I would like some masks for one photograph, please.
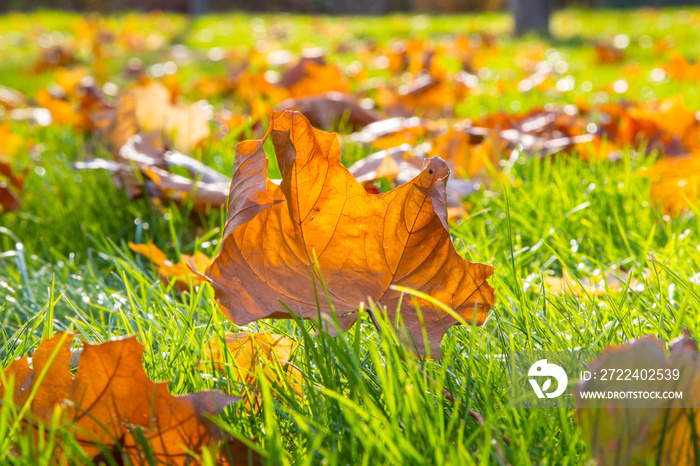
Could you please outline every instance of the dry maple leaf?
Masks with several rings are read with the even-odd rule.
[[[0,388],[0,399],[4,396],[6,389],[12,387],[11,399],[17,407],[30,403],[28,414],[23,421],[24,428],[32,429],[37,436],[40,431],[36,429],[38,422],[49,424],[58,410],[61,425],[73,431],[73,435],[88,455],[94,456],[107,450],[120,454],[135,465],[146,461],[134,431],[137,427],[149,442],[157,462],[163,464],[184,464],[191,459],[189,452],[198,452],[220,439],[220,432],[208,418],[240,399],[215,392],[207,391],[177,396],[169,394],[166,383],[155,383],[149,380],[141,364],[143,347],[133,336],[96,345],[84,344],[76,373],[71,375],[70,334],[60,333],[50,339],[42,341],[30,361],[25,356],[12,362],[3,373]],[[64,454],[58,449],[59,457]]]
[[[47,109],[51,114],[52,122],[57,125],[72,125],[76,122],[77,114],[70,102],[62,98],[54,96],[46,89],[41,89],[35,94],[35,99],[40,106]]]
[[[130,91],[136,102],[135,115],[140,129],[145,132],[156,131],[171,142],[173,147],[181,151],[187,152],[199,143],[210,136],[210,128],[206,110],[200,105],[196,103],[187,105],[172,103],[172,93],[160,82],[154,81],[148,84],[136,87]]]
[[[209,258],[199,250],[192,256],[181,254],[181,262],[173,264],[167,257],[156,245],[151,242],[147,244],[135,244],[129,241],[129,247],[131,250],[147,257],[157,266],[159,277],[162,283],[167,286],[169,283],[173,283],[179,291],[185,292],[190,290],[190,284],[195,287],[199,285],[199,281],[191,270],[202,270],[209,264]]]
[[[368,194],[340,162],[341,153],[337,135],[317,130],[298,112],[285,111],[274,115],[265,139],[241,142],[236,146],[236,160],[229,198],[228,215],[221,250],[205,273],[215,289],[216,297],[224,312],[234,323],[241,325],[263,318],[289,318],[280,301],[305,318],[315,318],[320,310],[325,326],[332,313],[326,299],[317,300],[319,277],[314,277],[314,266],[318,267],[342,330],[348,328],[356,321],[358,308],[371,300],[385,306],[392,323],[400,310],[407,336],[419,352],[427,353],[422,331],[424,326],[431,353],[437,356],[441,339],[447,329],[459,321],[426,300],[419,300],[421,313],[392,285],[398,285],[422,291],[455,310],[466,321],[482,324],[494,302],[494,289],[486,282],[493,270],[490,266],[468,262],[455,251],[447,227],[446,186],[449,170],[440,158],[427,159],[421,173],[411,181],[385,194]],[[283,178],[279,187],[266,179],[267,161],[262,145],[270,135]]]
[[[314,55],[312,56],[303,56],[298,63],[286,71],[277,83],[277,86],[288,90],[291,97],[298,98],[326,93],[334,91],[342,93],[350,93],[350,84],[340,69],[333,65],[326,64],[325,58],[321,55]]]
[[[121,147],[133,136],[138,133],[138,124],[136,118],[136,101],[134,95],[130,93],[124,93],[119,98],[115,108],[96,111],[92,115],[92,119],[95,127],[110,143],[115,153],[118,153]]]
[[[682,95],[677,95],[662,101],[650,101],[639,105],[631,110],[631,114],[640,118],[646,118],[654,122],[658,125],[658,132],[664,131],[672,135],[677,136],[680,142],[687,151],[697,149],[700,143],[700,123],[696,116],[696,112],[685,105],[684,100]],[[666,150],[664,155],[671,155],[668,150]]]
[[[136,87],[120,95],[115,109],[100,109],[92,114],[92,119],[96,127],[110,142],[115,153],[134,135],[139,132],[148,133],[155,133],[175,149],[186,152],[210,136],[210,130],[207,112],[200,103],[188,104],[172,104],[173,94],[165,85],[156,81]]]
[[[700,195],[700,150],[688,156],[669,158],[658,161],[651,167],[645,170],[638,172],[651,179],[652,183],[650,197],[655,204],[662,206],[665,213],[671,215],[678,215],[692,206],[696,206]]]
[[[9,123],[3,121],[0,125],[0,213],[14,211],[20,208],[20,200],[19,196],[22,192],[24,188],[24,179],[29,170],[27,169],[20,173],[15,172],[12,166],[12,159],[20,152],[24,145],[24,141],[22,137],[12,132]]]
[[[328,131],[344,127],[356,132],[371,123],[378,121],[378,117],[372,112],[359,105],[351,96],[336,92],[330,92],[326,94],[295,99],[289,99],[282,102],[278,105],[278,110],[284,110],[291,109],[300,111],[311,123],[314,127]]]
[[[670,55],[668,64],[659,65],[670,77],[682,80],[696,81],[700,80],[700,62],[691,62],[678,52],[672,52]]]
[[[64,67],[75,63],[76,59],[73,50],[58,44],[57,46],[45,47],[41,47],[41,55],[29,70],[34,73],[41,73],[56,67]]]
[[[628,287],[635,292],[642,292],[646,287],[645,283],[635,278],[630,278],[630,273],[623,270],[618,270],[615,274],[608,272],[595,276],[578,278],[573,276],[569,271],[565,269],[561,277],[545,275],[544,280],[545,286],[551,290],[554,294],[561,295],[568,293],[581,297],[591,296],[596,298],[605,296],[608,292],[613,293],[620,293]],[[644,276],[648,281],[650,278],[650,274],[644,272]]]
[[[382,178],[386,178],[392,181],[403,172],[412,172],[410,178],[413,178],[422,168],[423,164],[423,160],[413,154],[414,149],[408,144],[403,144],[393,148],[375,153],[357,161],[348,168],[351,174],[362,184],[370,183]]]
[[[368,125],[360,131],[349,136],[352,140],[359,143],[369,144],[374,148],[381,150],[389,149],[407,143],[412,145],[416,145],[420,139],[424,138],[429,132],[426,121],[416,117],[408,118],[403,118],[397,117],[378,121]]]
[[[214,339],[209,342],[204,359],[201,364],[203,369],[212,364],[217,371],[224,371],[227,364],[231,366],[231,372],[235,381],[244,385],[244,402],[247,409],[257,408],[257,392],[249,389],[258,387],[258,381],[263,373],[268,381],[279,381],[281,376],[285,378],[296,393],[300,394],[304,375],[291,363],[293,354],[298,346],[296,342],[282,335],[267,333],[253,333],[243,332],[235,333],[227,332],[225,336],[225,349],[223,349],[218,339]],[[226,350],[230,355],[225,354]]]
[[[623,50],[614,46],[611,44],[603,43],[599,42],[599,43],[594,44],[594,47],[596,59],[599,64],[615,64],[619,63],[624,60],[625,54]]]
[[[135,134],[124,143],[115,157],[116,161],[97,159],[74,163],[74,169],[106,169],[113,173],[115,185],[125,190],[131,199],[139,198],[146,192],[155,200],[173,201],[181,204],[190,199],[195,211],[205,211],[210,208],[218,208],[225,205],[230,184],[228,178],[200,162],[176,151],[166,151],[157,135],[148,135]],[[185,168],[191,173],[192,179],[169,172],[168,168],[175,166]],[[141,176],[137,176],[135,171],[140,172]]]
[[[422,171],[426,155],[416,148],[412,148],[409,144],[403,144],[399,146],[372,154],[356,162],[347,169],[365,188],[368,192],[372,192],[374,182],[381,178],[385,178],[396,186],[411,182]],[[461,198],[470,195],[479,189],[478,183],[453,177],[449,177],[446,189],[448,217],[452,221],[464,216],[466,212]]]
[[[437,79],[426,73],[418,75],[415,80],[394,90],[384,86],[380,87],[377,94],[377,102],[389,115],[399,117],[409,117],[415,114],[419,114],[426,118],[437,118],[444,115],[451,115],[455,103],[464,99],[465,88],[448,82],[442,79]]]
[[[700,404],[700,354],[696,343],[686,329],[683,336],[669,344],[670,354],[666,356],[663,342],[656,337],[648,336],[617,347],[609,347],[589,367],[589,372],[600,374],[602,369],[629,370],[632,375],[637,371],[657,369],[673,371],[678,369],[678,378],[664,381],[635,380],[633,376],[625,380],[601,381],[600,377],[579,383],[575,390],[577,405],[576,413],[597,464],[606,465],[629,464],[653,464],[661,466],[681,466],[698,464],[697,434],[700,423],[698,415]],[[644,400],[645,407],[640,407],[640,400],[631,398],[610,400],[582,399],[581,391],[633,391],[658,389],[683,392],[683,399],[671,400]]]

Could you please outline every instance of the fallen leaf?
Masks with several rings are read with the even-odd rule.
[[[597,62],[601,64],[616,64],[621,62],[625,57],[624,51],[622,49],[612,46],[614,45],[603,43],[596,43],[594,46]]]
[[[677,157],[660,160],[648,169],[637,172],[651,179],[652,184],[650,195],[652,201],[663,208],[664,213],[671,215],[679,215],[692,206],[696,206],[700,195],[700,151],[681,157]]]
[[[464,99],[464,93],[459,91],[460,87],[441,79],[436,78],[427,73],[418,75],[415,80],[394,90],[384,86],[380,87],[377,96],[377,102],[389,115],[399,117],[409,117],[417,114],[425,118],[433,119],[445,115],[452,115],[455,103]]]
[[[200,104],[172,104],[172,93],[161,83],[154,81],[149,84],[137,87],[131,90],[136,102],[135,114],[140,129],[145,132],[154,131],[159,133],[165,138],[172,142],[172,146],[181,151],[188,151],[210,135],[209,121],[206,112]]]
[[[413,148],[408,144],[404,144],[396,147],[371,154],[364,158],[359,160],[347,169],[361,184],[371,183],[381,178],[387,178],[392,181],[399,175],[408,171],[412,172],[409,178],[412,178],[419,173],[423,166],[423,160],[413,155]]]
[[[360,106],[351,96],[336,92],[332,92],[322,95],[286,100],[278,105],[277,110],[296,110],[302,113],[311,123],[314,127],[328,131],[342,129],[348,129],[352,131],[357,131],[379,119],[374,113]]]
[[[146,460],[135,432],[137,428],[148,441],[157,462],[163,464],[186,464],[192,460],[189,452],[197,453],[221,439],[220,432],[208,418],[240,399],[211,391],[175,396],[169,394],[166,383],[151,383],[142,366],[141,360],[144,348],[133,336],[96,345],[84,344],[81,352],[77,371],[71,375],[70,334],[60,333],[50,339],[42,341],[30,361],[25,356],[12,362],[3,372],[0,387],[0,399],[4,396],[5,390],[12,389],[10,398],[18,408],[28,404],[28,411],[22,423],[24,429],[31,430],[38,436],[37,422],[50,423],[57,412],[60,425],[73,431],[73,436],[90,457],[110,450],[133,464],[140,464]],[[58,462],[71,461],[64,457],[59,445],[54,459]]]
[[[158,270],[160,280],[166,286],[171,283],[180,291],[185,292],[189,291],[191,286],[195,287],[199,285],[199,281],[191,270],[204,270],[210,262],[209,258],[198,250],[193,257],[185,254],[180,254],[181,260],[179,263],[172,263],[167,257],[154,243],[150,242],[147,244],[136,244],[129,241],[129,248],[133,251],[145,256],[151,260],[156,266]]]
[[[700,80],[700,62],[691,62],[678,52],[672,52],[670,55],[670,59],[668,64],[662,64],[661,67],[670,77],[681,80],[696,81]]]
[[[300,394],[303,381],[302,373],[292,364],[293,354],[298,346],[296,342],[282,335],[267,333],[253,333],[243,332],[235,333],[226,332],[224,348],[218,339],[212,339],[208,344],[204,359],[201,364],[203,370],[211,364],[218,371],[225,372],[227,365],[231,367],[230,372],[236,382],[243,385],[242,395],[247,409],[256,409],[258,405],[258,396],[259,380],[263,372],[265,377],[269,382],[288,383],[296,393]]]
[[[659,129],[678,137],[684,147],[684,151],[690,151],[698,149],[700,142],[700,123],[697,118],[696,112],[686,106],[682,95],[677,95],[662,101],[650,101],[639,105],[637,109],[632,109],[630,113],[641,118],[647,118],[655,122]],[[665,151],[665,155],[671,155],[669,151]]]
[[[24,179],[29,170],[27,169],[20,173],[15,172],[12,161],[24,146],[24,140],[18,135],[12,132],[11,128],[8,122],[0,122],[0,213],[15,211],[19,209],[20,205],[20,195],[24,188]]]
[[[700,405],[700,354],[695,341],[686,330],[683,336],[669,344],[669,356],[665,354],[663,342],[654,336],[647,336],[618,347],[609,347],[589,367],[589,372],[600,374],[603,369],[629,371],[632,375],[637,371],[656,369],[671,370],[678,369],[679,377],[662,384],[635,379],[606,381],[596,379],[580,382],[574,391],[577,405],[576,413],[585,437],[588,441],[597,464],[605,465],[622,464],[653,464],[661,466],[675,466],[694,465],[698,463],[697,434],[700,423],[697,412]],[[646,407],[639,407],[640,400],[633,398],[609,400],[582,399],[581,391],[625,391],[654,390],[658,388],[683,392],[683,399],[663,400],[645,400]]]
[[[54,97],[47,89],[40,89],[35,96],[37,103],[42,107],[47,109],[51,114],[53,124],[62,125],[73,125],[76,120],[76,112],[70,102],[62,98]]]
[[[24,144],[23,138],[19,135],[13,132],[9,122],[5,121],[0,122],[0,158],[13,159],[20,151],[23,148]]]
[[[550,289],[553,293],[561,295],[568,293],[581,297],[589,296],[597,298],[604,296],[608,293],[620,293],[629,285],[630,290],[638,292],[644,291],[646,284],[635,278],[630,278],[629,272],[622,270],[615,273],[606,272],[597,276],[590,276],[578,278],[572,276],[568,270],[564,270],[562,278],[550,275],[544,275],[545,287]]]
[[[488,130],[481,134],[476,133],[470,128],[464,128],[456,124],[446,133],[437,138],[431,151],[431,155],[443,158],[454,172],[463,178],[472,178],[491,167],[498,166],[498,162],[507,147],[499,141],[494,145],[494,138],[487,138]]]
[[[322,94],[334,91],[342,93],[350,93],[350,85],[347,79],[339,68],[335,66],[327,64],[323,56],[317,55],[315,56],[305,56],[294,66],[285,72],[277,83],[277,86],[287,89],[293,98],[298,98]]]
[[[68,66],[76,62],[76,59],[73,50],[61,45],[55,45],[57,46],[46,47],[42,47],[40,56],[31,68],[32,73],[40,73],[55,68]]]
[[[89,70],[83,67],[76,67],[71,69],[60,67],[54,73],[54,79],[57,85],[61,87],[67,96],[74,97],[79,86],[83,80],[89,76]]]
[[[124,93],[119,98],[115,108],[95,111],[92,115],[93,122],[98,131],[109,141],[114,152],[118,153],[122,146],[133,136],[138,132],[138,125],[136,117],[136,100],[133,94],[129,93]]]
[[[119,188],[123,188],[131,199],[136,199],[147,193],[155,200],[171,201],[181,205],[191,200],[194,211],[206,211],[211,208],[218,208],[226,204],[230,182],[225,176],[206,166],[200,162],[177,151],[166,151],[159,137],[152,133],[148,135],[137,134],[128,139],[121,147],[114,161],[98,159],[73,164],[75,169],[107,169],[113,174],[115,185]],[[168,167],[183,167],[189,171],[192,179],[168,171]]]
[[[370,191],[372,187],[371,183],[383,178],[393,183],[393,186],[399,186],[410,182],[421,173],[425,160],[425,154],[418,149],[412,147],[408,144],[403,144],[399,146],[372,154],[358,161],[347,169],[365,188],[369,192],[379,194],[378,189],[376,192]],[[462,202],[462,198],[470,195],[479,190],[480,186],[478,182],[460,179],[456,177],[450,177],[447,181],[446,191],[448,219],[453,221],[465,216],[466,211]]]
[[[466,321],[482,325],[494,301],[494,291],[486,281],[492,273],[492,266],[468,262],[456,253],[447,228],[446,185],[449,169],[440,158],[427,159],[421,174],[408,183],[379,196],[368,194],[340,162],[340,147],[336,135],[314,129],[299,112],[286,111],[275,115],[264,140],[240,142],[236,148],[236,160],[229,198],[228,217],[220,252],[204,273],[211,282],[222,310],[237,326],[264,318],[290,318],[281,301],[294,312],[307,318],[315,318],[320,310],[325,327],[332,315],[328,302],[317,299],[319,279],[323,279],[341,328],[346,330],[356,321],[358,308],[371,300],[385,306],[392,324],[400,311],[407,334],[403,335],[419,352],[437,355],[441,339],[447,329],[458,322],[455,318],[426,300],[419,299],[421,313],[391,286],[398,285],[422,291],[455,310]],[[282,177],[280,187],[267,180],[267,161],[262,143],[271,135]],[[429,352],[423,337],[424,326],[430,346]],[[315,277],[314,267],[321,272]]]
[[[403,118],[397,117],[378,121],[368,125],[360,131],[351,135],[351,140],[355,142],[371,145],[374,149],[383,150],[393,148],[405,143],[415,146],[419,140],[425,137],[428,133],[428,129],[425,121],[416,117],[408,118]]]

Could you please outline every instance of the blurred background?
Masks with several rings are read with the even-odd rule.
[[[340,14],[378,14],[413,11],[420,12],[445,13],[464,11],[473,11],[500,10],[508,8],[511,1],[526,5],[535,4],[546,4],[548,8],[577,7],[608,8],[636,8],[646,6],[667,6],[696,5],[700,4],[699,0],[261,0],[253,2],[248,0],[66,0],[3,0],[0,4],[0,11],[27,11],[39,9],[59,9],[110,12],[128,10],[155,10],[198,13],[233,10],[271,12],[286,12]]]

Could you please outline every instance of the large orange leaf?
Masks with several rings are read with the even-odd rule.
[[[437,157],[427,160],[422,171],[412,181],[382,195],[369,195],[341,163],[337,135],[314,129],[299,112],[286,111],[275,115],[265,139],[241,142],[236,149],[236,161],[229,198],[228,215],[221,251],[206,271],[224,313],[235,323],[241,325],[260,319],[290,317],[279,301],[306,318],[315,318],[320,310],[325,322],[331,315],[330,306],[319,286],[319,277],[314,277],[314,264],[318,267],[341,328],[346,329],[356,321],[358,309],[371,300],[385,306],[392,324],[399,309],[409,338],[419,352],[428,352],[423,337],[424,324],[431,353],[438,355],[439,342],[447,329],[458,320],[426,300],[418,300],[420,311],[391,286],[398,285],[422,291],[453,309],[465,320],[482,324],[494,302],[494,291],[486,280],[492,273],[492,266],[467,262],[454,249],[447,227],[446,186],[449,170],[444,161]],[[266,178],[267,162],[262,143],[271,136],[283,180],[278,187]]]
[[[0,380],[0,399],[4,396],[6,388],[13,387],[12,398],[16,406],[29,405],[24,425],[28,429],[35,429],[39,422],[49,423],[57,410],[61,425],[70,430],[88,455],[95,456],[105,449],[119,453],[135,465],[146,461],[133,429],[140,428],[151,447],[153,455],[159,463],[184,464],[191,458],[188,452],[196,452],[220,439],[219,431],[208,418],[239,399],[216,392],[202,392],[178,396],[169,395],[166,383],[155,383],[149,380],[141,364],[143,347],[134,336],[96,345],[85,344],[79,358],[79,367],[73,377],[70,370],[72,356],[69,346],[71,339],[69,335],[61,333],[40,343],[29,364],[28,358],[17,359],[6,368]]]

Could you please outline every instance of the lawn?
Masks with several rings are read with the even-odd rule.
[[[389,328],[379,332],[366,312],[349,331],[332,338],[309,320],[262,320],[238,328],[220,312],[210,285],[183,291],[160,280],[157,268],[128,245],[152,241],[172,259],[199,251],[212,258],[220,248],[226,209],[193,210],[192,205],[157,202],[147,196],[132,201],[104,171],[75,171],[73,163],[110,155],[98,134],[68,125],[6,120],[12,134],[20,135],[23,146],[11,162],[16,172],[28,168],[19,209],[0,215],[0,369],[34,350],[41,339],[66,330],[93,344],[132,334],[144,345],[143,365],[152,381],[168,381],[171,393],[181,394],[213,389],[242,394],[234,363],[217,370],[207,359],[209,345],[233,331],[268,332],[286,336],[299,343],[292,362],[301,375],[298,387],[285,377],[259,376],[251,390],[259,395],[257,408],[240,402],[214,419],[227,434],[250,443],[267,464],[585,464],[593,456],[572,409],[526,409],[509,405],[509,363],[514,351],[596,351],[649,334],[670,342],[686,328],[700,336],[700,253],[697,202],[678,212],[667,212],[652,195],[653,181],[641,175],[665,154],[626,145],[615,160],[583,156],[577,147],[547,158],[516,153],[490,169],[477,191],[463,199],[466,213],[449,224],[456,251],[468,260],[492,265],[495,303],[484,326],[452,326],[442,342],[442,359],[424,359],[396,342]],[[215,110],[244,108],[219,95],[206,96],[196,83],[224,73],[251,50],[288,50],[295,56],[308,47],[323,47],[329,63],[344,68],[363,63],[362,79],[351,80],[352,93],[373,79],[387,82],[397,77],[375,63],[369,44],[382,48],[406,38],[433,45],[460,33],[494,41],[491,50],[473,59],[479,85],[455,105],[453,118],[479,120],[497,112],[516,114],[542,105],[661,100],[681,96],[686,108],[700,112],[698,81],[654,73],[676,53],[698,59],[700,10],[587,11],[567,10],[554,14],[551,38],[510,38],[507,14],[349,18],[220,14],[193,19],[167,14],[126,14],[100,19],[109,29],[147,44],[107,58],[105,79],[120,88],[133,85],[123,68],[136,58],[155,76],[166,62],[178,62],[172,76],[185,103],[208,97]],[[56,80],[55,69],[32,70],[40,55],[39,42],[78,43],[82,15],[54,11],[0,16],[0,84],[31,98]],[[88,461],[68,428],[49,427],[50,434],[39,441],[21,429],[7,396],[0,411],[0,464],[53,464],[60,453],[67,463]],[[233,172],[236,141],[256,135],[250,124],[199,145],[187,154],[228,176]],[[557,69],[551,88],[524,93],[515,85],[525,75],[514,62],[532,55]],[[622,286],[581,293],[562,292],[541,286],[548,276],[597,281],[606,274],[622,278]],[[342,160],[347,166],[377,150],[344,135]],[[593,42],[627,44],[620,62],[600,63]],[[459,61],[445,53],[443,66],[450,72],[460,67]],[[77,60],[90,64],[89,49],[77,45]],[[233,58],[223,60],[202,59],[223,52]],[[377,181],[381,191],[392,186],[386,179]],[[198,458],[205,465],[215,461],[205,453]],[[178,59],[178,50],[191,58]]]

